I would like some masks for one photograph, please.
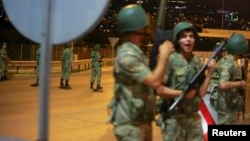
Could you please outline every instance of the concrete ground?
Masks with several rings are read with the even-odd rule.
[[[112,74],[113,70],[112,66],[108,67],[103,67],[102,82],[103,90],[98,92],[93,92],[89,87],[90,71],[81,72],[72,74],[70,82],[72,89],[70,90],[63,90],[58,88],[60,77],[60,73],[52,73],[50,81],[50,90],[48,106],[49,108],[49,117],[48,140],[42,140],[41,136],[41,132],[39,124],[40,114],[39,101],[39,87],[30,87],[29,85],[35,82],[36,77],[34,73],[13,74],[9,81],[0,82],[0,141],[36,141],[40,139],[39,141],[111,141],[115,140],[113,133],[113,127],[106,122],[108,118],[107,105],[112,97],[113,95],[113,82],[114,82]],[[246,111],[244,120],[240,117],[239,124],[245,124],[250,126],[250,80],[248,80]],[[161,141],[161,130],[153,123],[153,141]]]

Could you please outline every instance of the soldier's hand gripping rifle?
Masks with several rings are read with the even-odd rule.
[[[185,96],[193,87],[198,82],[200,77],[205,73],[205,69],[206,70],[208,65],[212,60],[217,58],[217,57],[222,51],[226,46],[227,43],[231,38],[234,34],[234,33],[230,36],[231,37],[221,43],[218,48],[214,51],[213,55],[209,58],[206,64],[204,65],[203,66],[192,79],[184,89],[182,94],[178,97],[177,97],[173,103],[169,108],[168,111],[171,112]]]
[[[165,18],[167,14],[167,0],[161,0],[159,6],[160,6],[158,14],[156,28],[156,32],[155,34],[153,47],[150,56],[150,60],[149,65],[151,69],[154,69],[156,65],[157,61],[156,59],[157,59],[159,45],[162,43],[166,40],[168,40],[172,41],[172,31],[170,30],[165,30],[165,26],[166,18]]]

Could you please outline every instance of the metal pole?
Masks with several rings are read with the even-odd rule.
[[[221,29],[223,29],[224,23],[224,0],[222,0],[222,10],[221,23]]]
[[[49,136],[48,135],[49,119],[48,121],[49,107],[49,95],[50,87],[49,89],[50,84],[49,77],[50,79],[50,74],[51,62],[50,64],[52,54],[51,39],[50,34],[51,36],[50,24],[51,26],[51,13],[52,1],[50,0],[44,0],[45,7],[44,8],[44,18],[43,33],[41,33],[42,37],[41,48],[41,65],[40,70],[41,72],[39,78],[40,83],[39,96],[40,103],[39,104],[39,113],[40,111],[39,118],[39,141],[48,141]]]

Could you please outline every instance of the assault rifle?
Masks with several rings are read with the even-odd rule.
[[[150,56],[150,60],[149,65],[151,69],[154,69],[156,66],[157,60],[156,62],[158,51],[159,45],[165,41],[166,40],[172,41],[172,31],[170,30],[165,30],[165,26],[166,18],[165,18],[167,14],[167,0],[161,0],[160,2],[158,15],[157,20],[156,28],[156,32],[155,34],[153,47]]]
[[[207,69],[208,64],[214,59],[216,59],[219,54],[221,54],[222,50],[225,48],[227,43],[231,38],[234,34],[233,32],[232,35],[226,40],[221,43],[218,48],[214,51],[213,55],[209,58],[206,64],[204,65],[203,66],[192,79],[184,89],[182,94],[178,97],[176,99],[169,108],[168,111],[171,112],[177,105],[185,96],[193,87],[199,80],[200,77],[204,74],[206,69]]]

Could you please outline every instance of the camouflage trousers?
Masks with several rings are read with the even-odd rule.
[[[176,115],[166,119],[165,121],[160,124],[165,124],[164,126],[162,125],[161,126],[163,134],[163,141],[203,141],[204,139],[203,131],[201,121],[201,119],[197,112],[190,115],[184,115],[186,114],[180,115]]]
[[[218,124],[221,125],[229,125],[236,124],[237,122],[237,112],[226,112],[218,111]]]
[[[131,124],[127,124],[119,125],[114,127],[114,133],[117,140],[118,141],[152,141],[152,122],[148,123],[140,122],[142,123]]]
[[[61,79],[68,80],[70,79],[71,71],[71,67],[62,67],[61,78]]]
[[[97,85],[100,85],[101,83],[101,76],[102,72],[101,74],[101,69],[94,69],[93,67],[91,75],[90,83],[95,83],[95,78],[97,81]]]
[[[40,72],[40,67],[41,66],[37,65],[36,70],[36,75],[39,80]]]
[[[1,61],[3,62],[0,62],[1,67],[0,72],[0,77],[6,75],[7,75],[8,69],[8,63],[5,61]]]

